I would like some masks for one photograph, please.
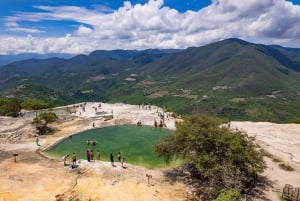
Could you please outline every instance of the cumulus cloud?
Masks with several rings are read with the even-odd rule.
[[[86,36],[90,35],[93,31],[92,29],[84,26],[85,25],[80,25],[76,31],[76,34],[79,36]]]
[[[235,0],[213,0],[211,5],[197,11],[188,11],[181,13],[174,9],[164,6],[164,0],[150,0],[146,3],[132,5],[129,1],[125,2],[123,6],[116,10],[112,10],[99,6],[94,9],[89,9],[81,7],[69,6],[54,7],[46,6],[34,6],[43,12],[25,13],[27,12],[18,12],[13,16],[6,17],[6,27],[11,31],[24,31],[31,34],[37,33],[40,30],[32,28],[23,28],[19,26],[18,22],[22,21],[39,22],[46,20],[61,21],[61,20],[72,21],[78,24],[73,30],[74,36],[62,37],[33,36],[29,39],[18,36],[1,36],[0,53],[7,53],[23,51],[29,51],[42,53],[51,52],[80,53],[88,53],[96,49],[135,49],[158,48],[185,48],[191,46],[199,46],[230,37],[235,37],[259,43],[275,43],[287,46],[295,45],[299,41],[300,33],[300,6],[291,3],[285,0],[249,0],[245,1]]]

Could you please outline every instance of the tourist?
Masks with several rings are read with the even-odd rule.
[[[73,151],[72,158],[72,168],[75,168],[76,166],[76,155]]]
[[[98,149],[96,155],[97,160],[100,160],[100,151]]]
[[[66,156],[65,154],[62,158],[64,166],[68,165],[66,163],[68,157],[69,157],[68,153]]]
[[[90,158],[92,162],[94,159],[94,154],[92,149],[90,152]]]
[[[163,126],[163,120],[160,120],[159,127],[162,128]]]
[[[37,135],[36,140],[36,145],[39,146],[40,146],[39,141],[39,137]]]
[[[121,162],[121,159],[122,157],[120,152],[119,151],[117,155],[118,157],[118,161]]]
[[[90,162],[90,161],[91,157],[90,159],[91,155],[90,150],[88,148],[86,152],[87,161]]]
[[[111,163],[114,168],[114,157],[112,153],[111,152],[110,157]]]
[[[137,124],[137,126],[142,126],[142,122],[140,121],[138,121]]]
[[[124,164],[125,158],[123,156],[121,159],[121,167],[124,168],[125,168]]]
[[[86,141],[87,145],[91,144],[90,143],[90,140],[89,139]]]
[[[150,184],[150,178],[152,178],[152,175],[148,174],[146,174],[147,180],[148,180],[148,184]]]

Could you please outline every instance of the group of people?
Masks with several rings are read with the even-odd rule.
[[[118,162],[121,163],[121,167],[124,168],[126,168],[124,166],[124,162],[125,158],[122,156],[121,152],[118,152],[117,156],[118,158]],[[114,157],[112,153],[110,155],[110,160],[113,167],[115,167],[114,161]]]
[[[96,141],[92,141],[88,139],[87,142],[86,140],[87,145],[92,145],[94,146],[98,143]]]
[[[160,127],[158,128],[166,127],[167,127],[167,126],[163,120],[160,120],[159,124],[155,119],[154,121],[154,126],[155,128]]]
[[[93,150],[87,149],[86,153],[87,161],[89,162],[94,160],[94,154]],[[96,157],[97,160],[100,160],[100,152],[101,151],[97,150]]]
[[[70,167],[73,169],[73,168],[77,167],[76,161],[77,163],[77,157],[75,153],[73,151],[72,158],[72,163]],[[69,154],[65,155],[62,157],[62,158],[64,166],[65,166],[69,165],[67,163],[67,159],[69,156]]]
[[[146,109],[152,110],[151,109],[151,105],[147,103],[143,103],[141,106],[139,103],[139,108],[143,107],[141,108]]]
[[[94,160],[94,155],[93,150],[87,149],[86,153],[87,161],[90,162]],[[76,160],[77,162],[77,158],[75,153],[73,151],[72,158],[71,157],[72,164],[70,166],[72,169],[76,167],[77,167]],[[117,156],[118,158],[118,162],[121,163],[121,167],[124,168],[125,168],[124,163],[125,158],[122,156],[121,152],[118,152]],[[62,156],[62,159],[64,166],[67,166],[67,160],[69,156],[69,154]],[[110,155],[110,160],[113,167],[115,167],[114,161],[114,157],[112,153]],[[101,151],[97,150],[96,157],[97,160],[100,160],[100,152]]]

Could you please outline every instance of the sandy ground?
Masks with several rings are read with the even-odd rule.
[[[299,159],[300,155],[300,124],[276,124],[268,122],[231,122],[232,129],[238,129],[246,132],[250,136],[254,136],[259,145],[272,155],[278,160],[274,160],[269,157],[264,157],[268,167],[263,174],[262,172],[262,176],[266,178],[266,189],[262,189],[263,191],[262,200],[275,201],[279,201],[283,188],[285,184],[290,184],[296,187],[300,187],[300,163]],[[294,171],[287,171],[279,168],[279,164],[283,164],[282,163],[290,166],[294,168]]]
[[[172,182],[164,176],[164,170],[156,169],[149,169],[126,164],[126,168],[122,168],[120,164],[116,163],[116,167],[112,167],[110,163],[102,161],[97,161],[89,163],[85,160],[80,160],[78,169],[71,169],[67,166],[63,166],[62,161],[48,158],[43,155],[43,150],[62,139],[70,135],[93,128],[93,124],[97,127],[125,124],[136,124],[139,120],[144,125],[153,125],[154,120],[159,120],[158,113],[163,113],[162,109],[154,106],[146,107],[123,104],[107,104],[101,103],[101,108],[98,103],[86,103],[85,110],[78,105],[72,107],[77,111],[71,115],[60,116],[60,122],[50,125],[56,129],[55,134],[38,138],[41,146],[37,146],[35,142],[36,131],[29,118],[16,118],[0,117],[0,185],[0,201],[40,201],[67,200],[74,198],[108,201],[120,200],[137,201],[153,201],[157,200],[166,201],[182,201],[187,197],[188,187],[181,182]],[[260,191],[260,196],[255,200],[279,201],[280,193],[285,184],[289,184],[300,187],[300,166],[299,162],[300,150],[300,125],[286,124],[275,124],[264,122],[231,122],[231,128],[243,130],[252,136],[256,136],[257,142],[266,150],[284,163],[292,166],[295,170],[290,172],[279,168],[279,163],[269,158],[265,158],[268,168],[262,175],[266,180],[266,184]],[[170,118],[165,123],[168,128],[175,129],[175,120]],[[108,120],[102,115],[96,115],[96,112],[106,113],[106,115],[113,115],[113,119]],[[151,174],[152,178],[148,184],[146,174]],[[12,154],[18,154],[16,163]]]

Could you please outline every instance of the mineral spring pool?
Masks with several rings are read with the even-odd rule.
[[[28,118],[33,118],[37,117],[40,113],[47,112],[52,112],[56,114],[57,115],[62,115],[69,114],[71,113],[67,111],[66,108],[53,108],[55,109],[41,110],[37,111],[33,111],[27,112],[23,114],[23,117]]]
[[[169,135],[174,131],[163,128],[164,129],[147,126],[126,125],[122,126],[114,126],[95,129],[86,131],[69,137],[55,145],[45,153],[51,157],[60,158],[66,154],[70,155],[69,160],[73,152],[77,154],[77,159],[86,159],[86,150],[88,149],[93,150],[95,160],[98,149],[100,152],[100,161],[110,161],[110,153],[113,153],[115,162],[118,162],[117,153],[120,152],[125,159],[125,164],[128,163],[152,168],[173,167],[178,165],[182,162],[179,159],[167,165],[162,157],[158,157],[154,150],[154,145],[162,136]],[[87,144],[87,140],[96,142],[96,145]]]

